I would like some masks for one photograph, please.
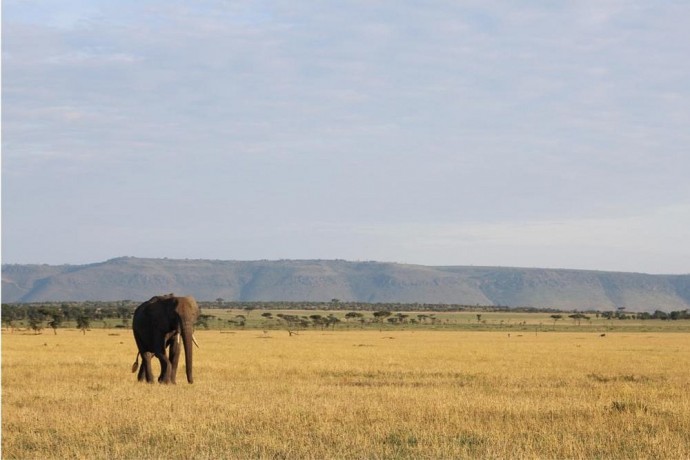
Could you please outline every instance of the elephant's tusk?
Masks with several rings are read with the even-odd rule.
[[[192,333],[192,337],[193,343],[198,347],[196,348],[200,348],[199,344],[197,343],[196,339]]]
[[[181,338],[180,334],[177,334],[176,341],[179,346],[181,339]]]

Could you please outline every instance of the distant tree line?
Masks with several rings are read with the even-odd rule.
[[[591,316],[622,320],[632,319],[645,320],[690,320],[690,310],[665,312],[661,311],[635,313],[627,312],[622,307],[612,311],[589,310],[584,312],[559,310],[552,308],[489,306],[452,304],[398,303],[380,303],[346,302],[335,299],[328,302],[230,302],[220,299],[199,302],[202,312],[197,323],[198,327],[207,328],[215,316],[208,312],[217,309],[243,310],[247,315],[240,314],[227,321],[230,325],[244,327],[249,314],[255,310],[261,310],[263,319],[295,329],[311,327],[324,329],[333,328],[340,322],[378,325],[419,324],[436,324],[437,319],[433,313],[472,311],[476,312],[518,312],[551,313],[554,324],[565,315],[580,324],[581,320],[590,320]],[[76,327],[85,332],[95,323],[102,322],[103,326],[129,328],[134,311],[140,302],[124,300],[113,302],[53,302],[31,303],[3,303],[1,313],[3,327],[12,329],[21,324],[37,332],[49,327],[56,334],[59,327]],[[342,320],[333,314],[294,315],[283,313],[274,314],[268,310],[347,311]],[[477,322],[481,321],[481,313],[477,313]]]
[[[199,302],[201,307],[248,310],[314,310],[353,311],[379,311],[422,312],[426,311],[435,312],[488,311],[486,312],[511,311],[539,312],[558,311],[550,308],[494,306],[458,304],[424,303],[376,302],[378,303],[345,301],[335,298],[328,302],[304,301],[297,302],[293,301],[227,301],[219,297],[215,302]]]
[[[620,308],[615,311],[596,312],[598,318],[600,316],[607,319],[615,319],[626,320],[630,319],[645,320],[679,320],[690,319],[690,310],[684,310],[667,312],[656,309],[653,313],[647,312],[636,312],[638,313],[624,312],[625,308]]]
[[[85,332],[95,321],[120,320],[120,327],[128,327],[136,307],[138,303],[130,301],[122,301],[120,302],[63,302],[2,304],[1,316],[3,326],[11,329],[21,322],[25,323],[30,328],[37,332],[47,327],[52,328],[56,334],[58,329],[68,323],[80,329]]]

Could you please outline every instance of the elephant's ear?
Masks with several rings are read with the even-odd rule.
[[[179,314],[180,312],[180,305],[181,307],[180,297],[172,297],[166,300],[170,303],[171,307],[175,312]]]

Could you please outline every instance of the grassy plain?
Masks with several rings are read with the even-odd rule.
[[[530,331],[593,332],[625,331],[648,332],[690,332],[690,321],[686,320],[673,321],[629,319],[624,320],[610,319],[592,314],[585,315],[587,319],[575,320],[569,317],[571,313],[527,312],[510,311],[478,312],[465,311],[445,312],[412,311],[403,313],[407,316],[405,324],[391,324],[385,319],[378,323],[372,323],[373,311],[363,311],[365,323],[361,324],[357,319],[350,320],[346,319],[347,310],[255,310],[251,312],[234,309],[216,309],[204,308],[203,313],[212,317],[208,324],[211,329],[238,329],[236,325],[230,323],[240,315],[246,318],[245,328],[263,329],[267,330],[286,329],[285,322],[279,319],[278,314],[293,315],[307,318],[311,315],[334,316],[339,319],[336,330],[379,329],[392,331],[399,330],[448,330],[521,332]],[[261,316],[266,313],[271,313],[271,319]],[[559,315],[560,319],[554,320],[553,314]]]
[[[170,386],[139,384],[129,370],[137,352],[130,331],[98,328],[84,334],[74,330],[47,331],[40,335],[18,331],[2,334],[2,458],[436,458],[690,458],[690,333],[609,331],[602,337],[600,332],[375,330],[303,331],[290,337],[285,330],[197,331],[201,349],[195,350],[195,383]]]

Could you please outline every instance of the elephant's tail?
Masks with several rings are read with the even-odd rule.
[[[136,359],[132,366],[132,370],[131,372],[133,373],[137,371],[139,366],[139,359],[140,353],[138,352],[136,356]]]

